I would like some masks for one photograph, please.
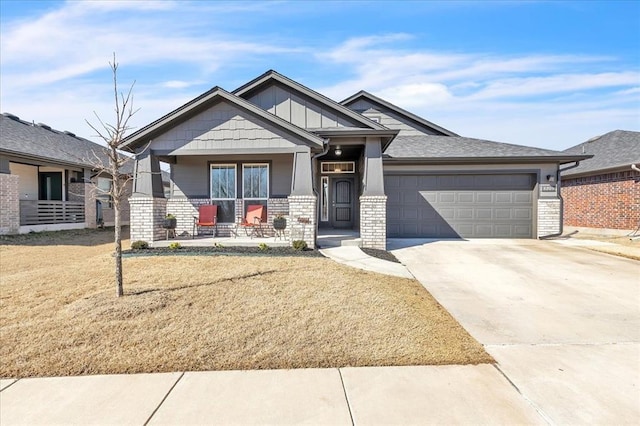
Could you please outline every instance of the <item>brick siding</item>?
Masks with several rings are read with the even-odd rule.
[[[19,201],[18,187],[19,180],[19,176],[10,174],[0,173],[0,235],[9,234],[14,234],[18,233],[20,224]]]
[[[289,214],[289,218],[287,226],[289,230],[290,240],[292,242],[296,240],[304,240],[307,244],[309,248],[315,248],[316,230],[317,223],[316,204],[317,198],[314,194],[309,196],[288,196]]]
[[[362,247],[386,250],[386,206],[387,196],[360,196],[360,236],[362,243]]]
[[[637,228],[640,223],[640,174],[633,171],[626,171],[575,178],[567,178],[562,180],[561,194],[564,200],[564,226],[631,230]]]
[[[538,238],[551,236],[559,234],[561,230],[561,221],[562,201],[556,198],[550,199],[542,199],[538,199],[537,208],[538,211],[537,216],[537,234]]]

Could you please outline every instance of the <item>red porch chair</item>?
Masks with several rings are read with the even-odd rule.
[[[252,237],[257,236],[261,237],[265,234],[263,234],[262,224],[266,222],[266,208],[262,205],[248,205],[246,215],[241,221],[238,225],[239,226],[245,229],[245,234]]]
[[[199,229],[202,227],[208,227],[213,228],[212,235],[215,237],[217,233],[217,205],[200,205],[199,208],[199,216],[194,218],[194,223],[193,227],[192,238],[199,234]]]

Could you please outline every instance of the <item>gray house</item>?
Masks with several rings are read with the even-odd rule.
[[[358,230],[364,247],[385,248],[387,237],[414,238],[490,237],[511,238],[537,238],[559,233],[561,225],[561,201],[558,190],[559,166],[589,157],[547,150],[462,137],[384,100],[362,91],[338,103],[274,71],[269,71],[232,92],[216,87],[141,129],[127,138],[121,147],[136,154],[136,175],[131,200],[131,239],[150,241],[163,238],[162,219],[168,212],[178,217],[178,233],[191,233],[193,218],[200,204],[218,204],[219,233],[230,232],[252,203],[266,206],[268,224],[277,215],[288,216],[290,240],[303,239],[313,246],[319,228]],[[171,189],[169,198],[165,199],[158,173],[160,160],[171,164]]]
[[[59,131],[45,124],[25,121],[10,113],[3,113],[0,118],[0,234],[26,233],[34,231],[72,229],[96,226],[99,217],[105,225],[112,224],[114,215],[111,201],[108,195],[95,188],[107,190],[111,187],[111,176],[98,173],[95,167],[96,162],[108,163],[105,147],[77,136],[69,131]],[[128,204],[126,199],[123,203],[122,217],[125,224],[129,221]],[[122,172],[130,177],[133,170],[131,161]],[[96,200],[100,201],[98,210]]]

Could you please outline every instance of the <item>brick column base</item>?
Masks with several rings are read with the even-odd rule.
[[[560,199],[538,199],[537,220],[537,234],[538,238],[559,234],[561,230],[562,212],[562,205]]]
[[[297,240],[304,240],[307,244],[309,248],[315,248],[317,220],[316,205],[317,207],[317,199],[316,195],[302,196],[288,196],[289,217],[290,219],[287,225],[290,231],[290,242]]]
[[[153,241],[166,238],[166,230],[162,227],[166,213],[167,200],[164,198],[142,197],[129,197],[130,213],[130,238],[131,242],[140,240],[145,241],[152,245]]]
[[[362,247],[386,250],[386,208],[387,196],[360,196],[360,235]]]
[[[19,183],[19,176],[4,173],[0,173],[0,204],[0,235],[11,234],[18,234],[20,224],[19,197],[18,189]]]

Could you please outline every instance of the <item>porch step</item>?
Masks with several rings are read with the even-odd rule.
[[[317,243],[320,248],[324,248],[346,246],[351,246],[360,247],[362,242],[361,238],[357,237],[349,236],[318,236]]]

